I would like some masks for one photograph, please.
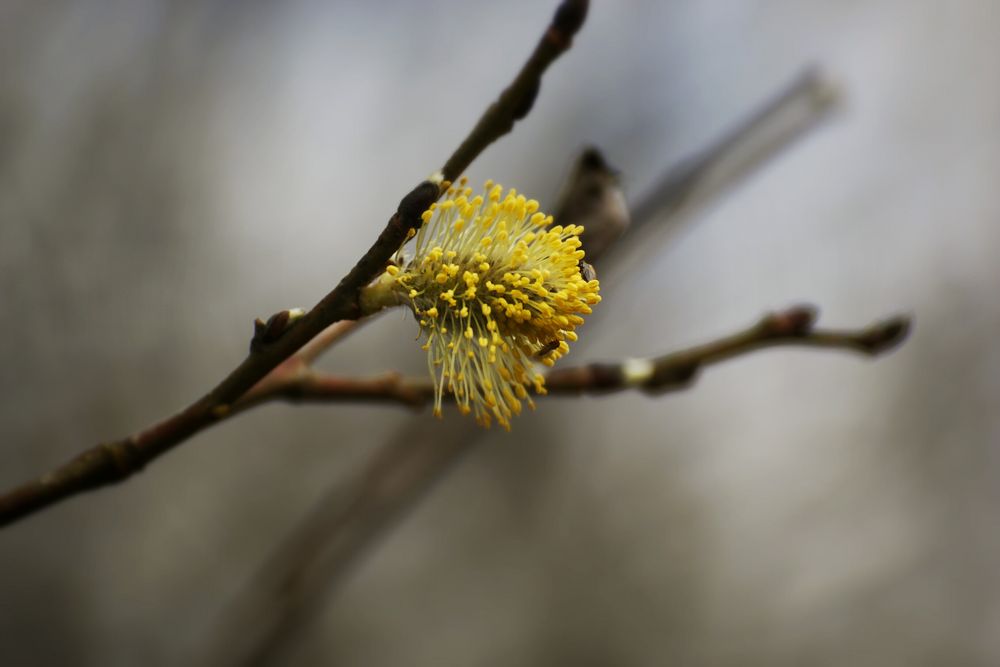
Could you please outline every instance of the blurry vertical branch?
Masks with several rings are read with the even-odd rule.
[[[446,422],[432,428],[408,422],[393,441],[384,445],[350,484],[334,486],[299,522],[234,601],[211,640],[204,665],[267,664],[278,660],[284,647],[295,641],[330,592],[362,554],[418,501],[474,445],[481,432],[462,422]],[[670,169],[632,211],[629,237],[643,227],[674,227],[699,205],[710,202],[824,120],[836,99],[831,86],[818,71],[808,71],[714,143]],[[705,366],[766,347],[794,344],[877,355],[899,344],[906,337],[908,320],[896,317],[857,331],[830,331],[814,329],[816,312],[803,306],[768,315],[744,331],[698,346],[653,359],[630,361],[630,370],[641,367],[649,371],[648,377],[626,379],[624,362],[557,368],[545,380],[551,394],[599,393],[631,388],[656,394],[688,388]],[[431,383],[387,375],[369,379],[330,378],[296,388],[291,400],[338,401],[346,395],[418,406],[426,403]],[[607,184],[607,166],[597,150],[588,149],[581,157],[564,192],[577,193],[591,202],[562,201],[558,207],[566,224],[580,224],[610,192],[593,192],[592,185]],[[609,245],[607,258],[601,258],[601,270],[622,257],[630,244]],[[602,178],[581,188],[579,179],[595,175]]]
[[[91,447],[49,473],[0,495],[0,525],[9,524],[38,510],[82,492],[124,480],[167,451],[226,416],[241,397],[297,351],[338,321],[359,319],[363,314],[358,292],[382,272],[390,257],[422,222],[420,216],[442,193],[440,180],[422,182],[406,195],[373,245],[337,286],[309,311],[293,319],[287,310],[258,325],[249,354],[220,384],[179,413],[133,435]],[[443,182],[455,180],[484,149],[511,130],[516,122],[528,114],[538,93],[543,73],[572,43],[587,14],[589,0],[564,0],[526,63],[440,170]]]

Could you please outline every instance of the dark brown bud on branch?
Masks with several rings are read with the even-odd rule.
[[[254,321],[254,332],[250,348],[252,352],[264,345],[272,343],[278,339],[305,314],[305,310],[300,308],[294,308],[281,311],[269,317],[266,323],[259,318]]]

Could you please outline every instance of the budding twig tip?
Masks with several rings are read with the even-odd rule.
[[[254,322],[254,332],[251,342],[251,352],[257,349],[262,345],[272,343],[280,338],[306,314],[306,310],[302,308],[292,308],[280,311],[269,317],[266,322],[257,317]]]
[[[905,315],[899,315],[883,321],[873,327],[863,338],[865,347],[873,354],[881,352],[899,345],[908,337],[912,327],[912,317]]]

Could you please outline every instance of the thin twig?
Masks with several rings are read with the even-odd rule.
[[[762,348],[778,346],[789,347],[795,346],[853,351],[872,356],[899,345],[909,329],[909,319],[900,316],[881,321],[861,330],[830,330],[814,329],[815,309],[809,306],[799,306],[781,312],[768,315],[755,325],[735,334],[698,347],[658,357],[633,359],[609,363],[597,363],[554,369],[546,375],[546,394],[557,396],[609,393],[635,389],[652,394],[660,394],[687,388],[703,367]],[[392,372],[372,377],[348,377],[309,372],[285,382],[268,396],[268,400],[281,399],[297,403],[375,402],[394,403],[413,408],[422,408],[434,400],[434,385],[428,377],[408,377]]]
[[[0,495],[0,527],[74,495],[121,481],[142,469],[146,464],[227,415],[237,400],[302,347],[340,320],[354,320],[363,315],[358,299],[359,291],[378,275],[412,230],[421,226],[421,214],[438,198],[445,183],[455,179],[491,143],[511,130],[515,122],[529,112],[539,89],[542,74],[552,62],[571,45],[573,37],[584,21],[589,3],[585,0],[563,0],[545,34],[514,81],[487,110],[479,122],[441,169],[444,182],[423,181],[404,197],[377,240],[333,290],[308,312],[295,319],[285,310],[264,323],[259,321],[249,356],[216,387],[181,412],[131,436],[93,446],[47,474]]]
[[[441,171],[446,181],[455,181],[484,149],[499,138],[511,131],[516,121],[525,117],[531,109],[540,89],[542,75],[555,59],[571,47],[573,38],[585,21],[589,6],[589,0],[564,0],[555,13],[552,21],[531,55],[512,82],[486,111],[466,138],[447,161]]]

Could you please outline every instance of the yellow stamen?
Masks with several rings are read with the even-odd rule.
[[[536,360],[550,366],[569,351],[569,343],[577,340],[576,327],[583,323],[583,318],[600,299],[598,282],[584,280],[578,264],[583,255],[578,237],[584,229],[578,225],[552,226],[553,218],[539,211],[538,202],[488,181],[482,195],[473,196],[464,179],[448,191],[446,198],[423,213],[424,225],[416,236],[411,258],[405,259],[401,250],[386,271],[391,288],[407,299],[418,316],[436,389],[435,414],[440,414],[444,391],[453,394],[461,414],[473,413],[479,423],[487,426],[494,421],[509,430],[511,417],[521,412],[523,401],[533,408],[528,392],[545,393],[543,376],[532,371]]]

